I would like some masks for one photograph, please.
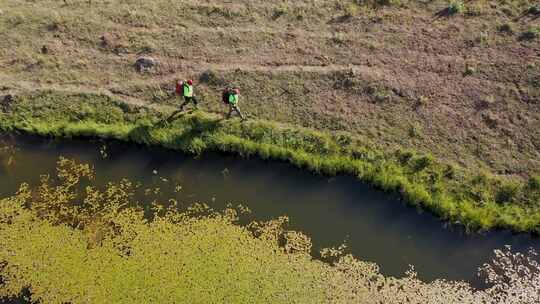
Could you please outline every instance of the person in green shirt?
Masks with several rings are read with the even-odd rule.
[[[239,95],[240,91],[239,88],[235,88],[229,91],[228,98],[229,112],[226,118],[230,118],[233,112],[236,112],[240,116],[242,120],[245,120],[245,118],[240,110],[239,106],[238,105],[239,99]]]
[[[193,82],[191,79],[184,82],[181,88],[182,94],[184,98],[184,102],[182,103],[180,107],[180,111],[182,111],[185,106],[190,103],[194,103],[194,107],[196,110],[198,106],[198,102],[194,95],[193,90]]]

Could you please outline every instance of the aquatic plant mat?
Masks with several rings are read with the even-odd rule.
[[[496,251],[498,257],[481,269],[490,287],[476,292],[466,283],[440,280],[427,284],[420,281],[412,269],[402,278],[383,277],[376,265],[360,261],[345,252],[343,247],[322,249],[321,258],[316,260],[310,255],[311,239],[302,232],[285,230],[286,217],[242,226],[237,223],[246,209],[241,207],[215,212],[201,203],[180,210],[175,200],[145,204],[133,201],[133,194],[139,186],[128,180],[112,183],[101,189],[93,185],[94,173],[90,166],[60,157],[56,176],[43,176],[35,189],[24,183],[15,195],[0,200],[0,298],[24,297],[27,302],[52,303],[531,303],[539,301],[540,269],[533,252],[527,255],[512,253],[508,250]]]
[[[0,118],[0,130],[7,132],[21,131],[33,134],[57,137],[93,137],[122,140],[149,145],[157,145],[189,153],[200,154],[206,151],[218,151],[237,154],[245,157],[256,156],[265,159],[282,160],[314,172],[328,175],[349,174],[384,190],[399,192],[405,200],[411,204],[432,212],[444,220],[464,225],[467,229],[476,230],[495,228],[509,228],[515,231],[540,232],[540,177],[534,175],[526,180],[502,179],[485,172],[474,172],[438,161],[429,155],[420,155],[410,150],[383,151],[344,132],[329,133],[261,120],[223,120],[220,115],[200,111],[183,113],[132,105],[103,95],[47,91],[18,97],[3,103]]]

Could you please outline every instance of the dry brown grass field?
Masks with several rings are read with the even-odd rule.
[[[3,0],[0,4],[0,95],[21,94],[33,90],[53,89],[63,91],[106,92],[129,102],[154,105],[179,103],[171,97],[174,79],[193,78],[205,109],[212,112],[225,112],[218,95],[226,83],[242,87],[242,106],[249,116],[325,130],[348,130],[373,145],[388,148],[402,147],[433,154],[439,158],[475,170],[479,168],[507,176],[525,176],[540,171],[540,49],[538,3],[528,0],[489,0],[459,2],[390,0],[352,1],[188,1],[16,0]],[[139,56],[151,56],[159,61],[158,67],[143,73],[137,72],[133,65]]]

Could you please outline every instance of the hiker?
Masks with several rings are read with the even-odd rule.
[[[229,105],[229,112],[226,119],[230,118],[233,112],[234,111],[238,113],[242,120],[245,120],[245,118],[241,112],[238,105],[240,89],[238,88],[231,89],[227,88],[226,89],[222,97],[226,100],[228,105]]]
[[[193,81],[190,79],[186,81],[181,81],[179,80],[176,85],[176,93],[179,95],[183,96],[184,100],[180,107],[180,111],[182,111],[185,106],[190,103],[193,102],[195,110],[196,108],[197,110],[198,104],[197,100],[195,97],[193,91]]]

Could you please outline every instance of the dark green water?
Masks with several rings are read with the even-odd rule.
[[[53,140],[27,136],[0,136],[4,145],[9,144],[16,147],[12,165],[7,165],[7,152],[0,152],[2,163],[0,167],[0,197],[13,194],[21,182],[37,183],[40,174],[53,173],[59,156],[63,156],[92,164],[96,168],[98,184],[125,178],[143,183],[143,187],[160,187],[164,198],[174,198],[183,203],[205,202],[215,209],[221,209],[229,203],[247,205],[256,219],[268,219],[287,214],[291,220],[290,228],[300,230],[312,237],[315,249],[341,244],[345,239],[351,252],[360,259],[377,263],[385,275],[402,276],[410,264],[414,265],[419,277],[428,281],[439,278],[454,280],[466,280],[480,287],[480,282],[476,275],[476,269],[492,257],[493,250],[509,245],[519,252],[531,247],[540,250],[540,240],[525,234],[513,234],[507,231],[496,231],[484,234],[466,234],[458,227],[446,225],[431,215],[406,206],[396,195],[385,193],[369,187],[352,177],[342,176],[331,178],[311,174],[284,163],[216,154],[204,155],[198,159],[165,149],[143,147],[122,143],[108,143],[106,150],[108,155],[105,159],[100,152],[103,142],[83,140]],[[173,191],[177,183],[183,187],[180,192]]]

